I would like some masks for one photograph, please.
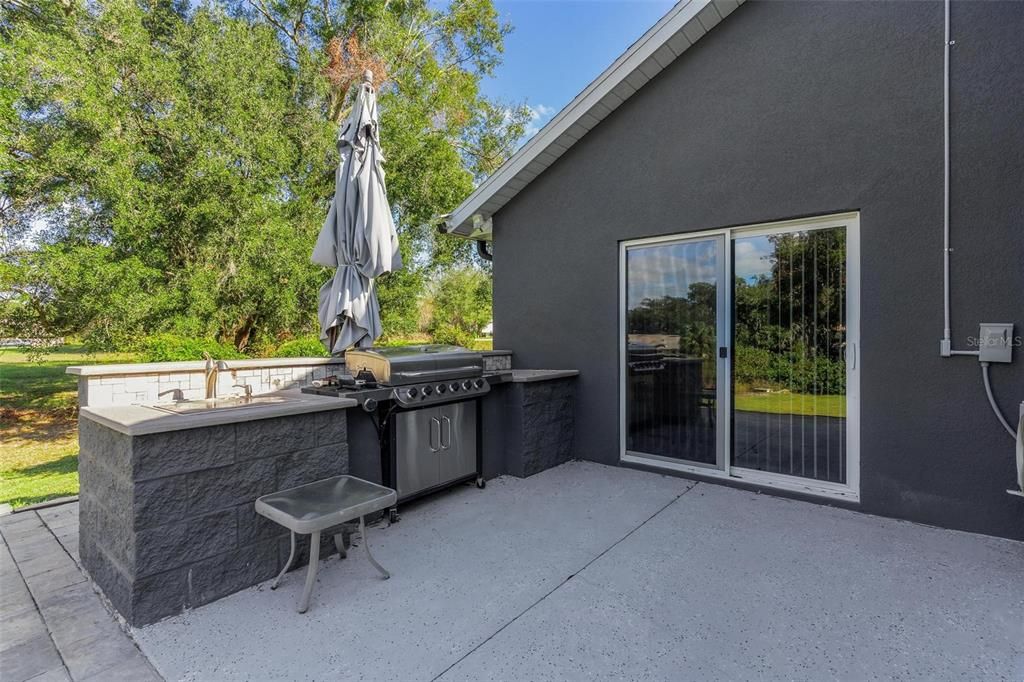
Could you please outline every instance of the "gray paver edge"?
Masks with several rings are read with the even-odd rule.
[[[22,573],[20,564],[11,552],[11,556],[19,577],[28,593],[31,602],[40,618],[43,622],[47,637],[50,641],[58,655],[61,666],[66,675],[70,678],[70,672],[64,662],[64,660],[48,626],[42,611],[36,598]],[[34,515],[40,521],[47,532],[50,532],[48,527],[36,511],[26,512]],[[44,674],[51,671],[44,671]]]

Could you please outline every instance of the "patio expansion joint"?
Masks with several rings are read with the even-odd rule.
[[[453,662],[437,675],[431,678],[431,682],[436,682],[442,678],[450,671],[526,614],[532,610],[573,579],[652,520],[677,502],[688,493],[703,484],[698,481],[691,486],[674,497],[648,517],[614,542],[590,559],[581,567],[572,573],[539,598]]]

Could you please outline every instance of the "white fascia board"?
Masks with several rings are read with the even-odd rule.
[[[649,80],[640,66],[650,72],[653,65],[659,72],[673,55],[679,55],[740,4],[744,0],[681,0],[596,79],[591,83],[495,172],[480,184],[468,198],[454,210],[443,227],[449,233],[477,239],[488,239],[491,233],[481,230],[481,225],[490,226],[495,198],[499,198],[499,209],[509,197],[508,185],[513,178],[526,179],[527,184],[621,103]],[[526,185],[516,183],[511,192],[513,196]],[[547,148],[557,140],[560,148],[554,153]],[[668,44],[671,50],[661,49]],[[520,174],[532,165],[525,175]]]

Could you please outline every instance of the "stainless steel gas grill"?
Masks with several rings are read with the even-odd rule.
[[[392,387],[390,398],[405,408],[449,402],[483,395],[489,391],[489,385],[483,377],[483,355],[458,346],[429,344],[386,348],[353,349],[345,353],[346,368],[350,375],[357,377],[362,373],[368,373],[380,385]]]
[[[381,482],[398,491],[398,503],[460,483],[475,480],[482,489],[479,398],[488,393],[491,387],[483,374],[483,355],[458,346],[438,345],[416,345],[399,347],[355,349],[345,352],[346,374],[329,385],[304,388],[306,392],[357,399],[373,424],[380,455]],[[357,415],[349,415],[350,439],[354,436],[353,422]],[[392,509],[392,518],[397,520],[397,512]]]

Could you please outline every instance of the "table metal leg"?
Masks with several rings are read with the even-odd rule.
[[[285,573],[290,569],[294,559],[296,551],[296,535],[294,531],[290,531],[290,552],[289,557],[285,565],[281,571],[271,584],[271,589],[275,590],[278,586]]]
[[[344,544],[344,537],[343,533],[338,533],[333,536],[334,540],[335,546],[339,554],[339,558],[343,559],[347,558],[347,551]]]
[[[309,563],[305,585],[303,593],[298,610],[299,613],[305,613],[308,609],[310,597],[314,586],[318,568],[320,544],[320,531],[314,531],[311,535],[311,539]]]
[[[389,579],[390,575],[373,557],[371,553],[364,521],[364,517],[360,516],[360,532],[368,558],[371,563],[384,577],[384,579]]]

